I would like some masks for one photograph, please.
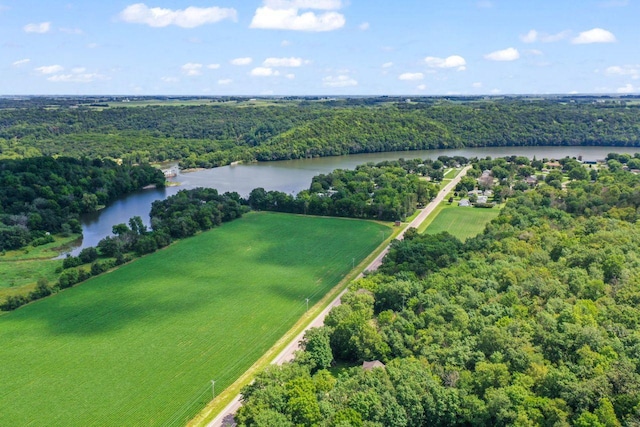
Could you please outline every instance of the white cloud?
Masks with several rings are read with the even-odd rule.
[[[572,41],[573,44],[580,44],[603,43],[611,43],[616,41],[614,34],[606,30],[599,28],[595,28],[590,30],[582,32],[576,37]]]
[[[292,44],[293,43],[288,40],[284,40],[281,42],[281,46],[284,47],[286,47],[292,45]]]
[[[284,58],[275,58],[268,58],[262,63],[266,67],[299,67],[303,65],[308,63],[309,61],[294,57]]]
[[[417,89],[421,90],[425,90],[427,89],[427,85],[423,84],[421,84],[417,86]]]
[[[12,63],[11,65],[15,67],[18,67],[26,64],[30,62],[30,59],[26,58],[24,59],[18,60]]]
[[[34,70],[40,73],[45,75],[58,73],[64,70],[64,69],[65,68],[60,65],[52,65],[48,66],[44,66],[38,67]]]
[[[90,49],[94,49],[99,47],[100,45],[96,43],[88,43],[86,47]]]
[[[265,0],[262,7],[257,8],[249,28],[268,29],[273,29],[316,32],[331,31],[344,27],[346,21],[344,15],[334,11],[342,8],[342,2],[339,0]],[[317,14],[309,11],[300,12],[305,9],[323,10],[327,12]]]
[[[520,36],[521,41],[525,43],[531,43],[538,42],[547,43],[551,43],[560,41],[569,37],[571,31],[565,30],[555,34],[540,33],[534,29],[532,29],[526,34]]]
[[[222,66],[221,65],[216,63],[211,63],[213,64],[208,64],[207,67],[209,69],[218,69]]]
[[[640,65],[625,65],[623,66],[611,66],[605,69],[604,73],[609,76],[630,76],[634,79],[640,79]]]
[[[74,35],[83,35],[84,33],[85,32],[81,29],[77,28],[60,28],[59,31],[67,34]]]
[[[424,60],[428,67],[433,68],[455,68],[459,71],[463,71],[466,70],[466,60],[462,57],[458,55],[453,55],[446,58],[441,58],[428,56]]]
[[[232,65],[241,66],[248,65],[252,63],[253,59],[250,57],[242,57],[240,58],[236,58],[231,60],[230,62]]]
[[[175,77],[161,77],[161,79],[160,80],[166,83],[175,83],[179,82],[179,79]]]
[[[635,87],[631,84],[626,84],[626,85],[617,89],[616,92],[622,94],[627,94],[634,93],[639,91],[639,89]]]
[[[350,76],[346,75],[340,75],[336,76],[327,76],[322,79],[324,86],[331,87],[344,87],[357,86],[358,82]]]
[[[80,73],[84,73],[86,72],[86,68],[84,67],[76,67],[71,70],[73,74],[74,73],[78,74]]]
[[[291,73],[285,75],[286,78],[291,80],[295,79],[295,74]]]
[[[393,66],[393,62],[387,62],[383,64],[382,63],[382,68],[389,68]]]
[[[365,31],[369,29],[370,27],[370,23],[368,22],[362,22],[358,27],[361,31]]]
[[[73,83],[90,83],[96,81],[105,80],[109,80],[106,76],[96,73],[75,73],[71,74],[59,74],[48,77],[47,80],[52,82]]]
[[[233,21],[237,21],[237,11],[232,8],[221,8],[217,7],[201,8],[192,6],[182,10],[174,10],[156,7],[150,8],[143,3],[137,3],[126,7],[119,15],[120,20],[129,23],[145,24],[154,27],[165,27],[171,25],[175,25],[184,28],[194,28],[206,24],[215,23],[225,19],[229,19]]]
[[[187,63],[181,66],[181,68],[183,73],[188,76],[197,76],[202,74],[202,71],[203,65],[199,63]]]
[[[483,86],[482,82],[474,82],[472,85],[473,88],[482,88]]]
[[[231,79],[220,79],[216,82],[220,85],[228,85],[232,83],[234,81]]]
[[[485,59],[495,61],[513,61],[519,59],[520,55],[517,49],[513,48],[507,48],[507,49],[495,51],[485,55]]]
[[[419,72],[417,73],[404,73],[400,75],[399,75],[398,79],[400,80],[407,81],[412,81],[421,80],[424,78],[424,74]]]
[[[51,28],[51,23],[49,22],[44,22],[40,23],[32,23],[28,24],[23,27],[23,30],[28,33],[34,33],[43,34],[49,32]]]
[[[538,56],[543,55],[543,52],[537,49],[532,49],[525,51],[526,54],[531,55]]]
[[[268,67],[257,67],[253,69],[252,69],[250,73],[251,76],[266,77],[274,76],[278,76],[280,74],[279,71],[273,69]]]

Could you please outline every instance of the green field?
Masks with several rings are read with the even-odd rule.
[[[41,300],[0,317],[0,425],[180,425],[193,416],[211,397],[211,379],[218,392],[228,386],[283,335],[305,311],[305,298],[315,303],[351,270],[353,257],[358,263],[381,243],[381,235],[390,236],[392,229],[372,222],[330,218],[319,218],[267,213],[254,213],[219,228],[186,240],[52,297]]]
[[[498,206],[491,209],[466,207],[459,207],[456,205],[443,204],[441,209],[437,215],[428,225],[425,230],[426,233],[433,234],[446,231],[463,241],[470,237],[475,236],[483,231],[486,224],[499,215],[500,210]]]

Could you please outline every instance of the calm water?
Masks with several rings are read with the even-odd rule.
[[[149,226],[149,214],[152,201],[163,199],[181,190],[199,187],[215,187],[219,192],[235,191],[247,197],[251,190],[258,187],[294,194],[308,187],[313,176],[323,173],[328,173],[336,169],[352,169],[359,164],[404,158],[435,159],[442,155],[472,157],[500,157],[512,155],[519,155],[529,157],[557,159],[568,156],[573,157],[582,156],[583,160],[593,160],[604,159],[609,152],[632,153],[640,152],[640,148],[612,147],[494,147],[445,150],[429,150],[363,154],[332,157],[260,163],[222,167],[189,173],[182,173],[170,180],[180,184],[179,186],[139,191],[120,199],[101,211],[82,217],[83,237],[82,243],[70,252],[76,256],[83,247],[96,246],[101,239],[110,234],[113,225],[127,222],[133,216],[140,216]]]

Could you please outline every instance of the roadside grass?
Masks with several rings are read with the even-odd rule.
[[[56,295],[30,304],[0,318],[0,425],[183,425],[211,400],[211,379],[218,393],[232,383],[269,349],[305,314],[307,297],[313,305],[342,280],[351,275],[353,257],[358,264],[380,245],[382,237],[388,238],[394,231],[389,227],[371,222],[333,218],[323,218],[267,213],[252,213],[241,219],[183,241]]]
[[[0,301],[10,295],[25,294],[35,287],[38,279],[43,278],[53,285],[59,275],[55,270],[62,265],[62,259],[53,259],[58,256],[63,247],[78,239],[79,235],[73,235],[68,237],[54,236],[55,241],[42,246],[34,247],[28,246],[24,249],[12,251],[6,251],[0,258]]]
[[[442,202],[434,212],[429,220],[422,224],[418,231],[431,234],[435,234],[446,231],[463,241],[470,237],[473,237],[482,232],[486,224],[499,215],[501,205],[490,209],[486,208],[458,207],[455,203],[450,205],[448,202]]]
[[[444,174],[444,178],[448,180],[454,179],[460,172],[461,170],[461,168],[454,168],[449,170]]]

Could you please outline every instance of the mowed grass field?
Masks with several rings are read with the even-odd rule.
[[[0,425],[118,426],[183,424],[211,398],[211,380],[215,380],[215,388],[218,393],[228,386],[283,335],[305,311],[307,297],[313,305],[351,270],[353,257],[357,264],[391,234],[391,228],[371,222],[267,213],[252,213],[241,219],[186,240],[52,297],[34,303],[0,317]]]
[[[455,204],[451,205],[445,204],[437,215],[426,228],[424,232],[431,234],[435,234],[446,231],[463,241],[470,237],[473,237],[482,232],[486,224],[498,216],[500,211],[499,207],[495,207],[490,209],[466,207],[460,207]]]

